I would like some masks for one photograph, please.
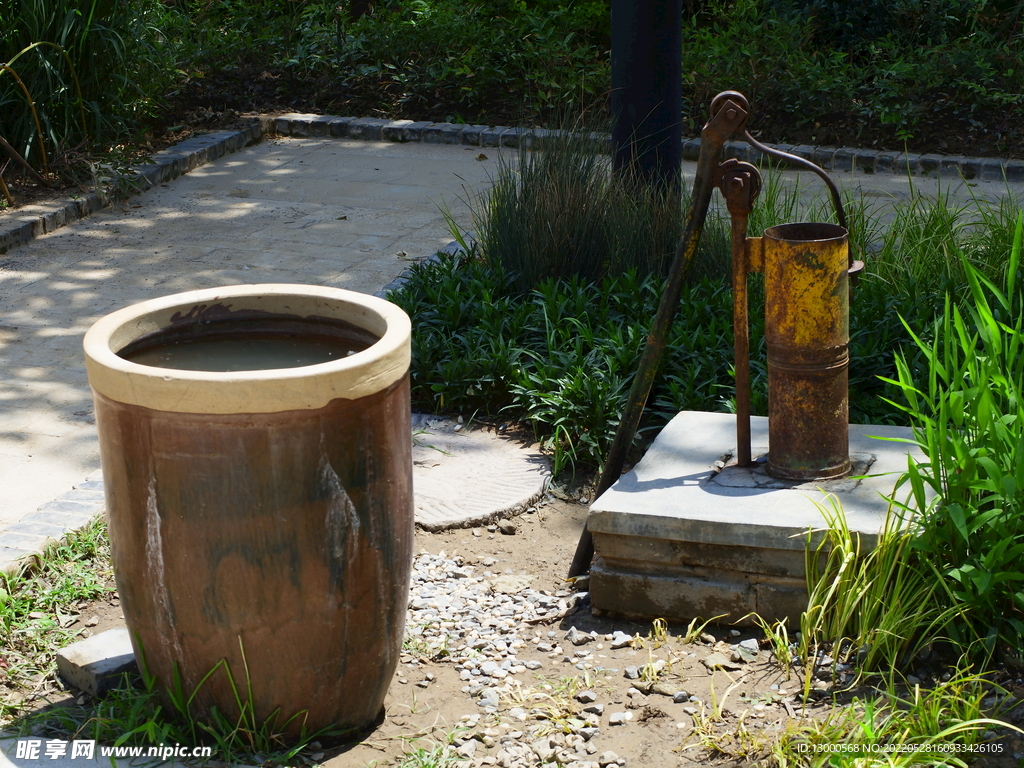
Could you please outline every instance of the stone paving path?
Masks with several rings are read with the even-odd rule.
[[[418,258],[433,253],[452,240],[441,210],[450,210],[465,228],[471,223],[467,208],[459,199],[468,189],[483,190],[496,163],[480,161],[464,147],[408,145],[324,139],[268,140],[225,157],[137,197],[8,251],[0,263],[0,532],[96,473],[99,463],[91,400],[81,350],[82,335],[96,319],[118,308],[161,295],[212,286],[248,283],[302,283],[333,286],[371,293],[379,291]],[[0,538],[0,548],[21,549],[28,541]]]

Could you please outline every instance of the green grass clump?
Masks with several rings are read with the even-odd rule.
[[[76,532],[70,533],[65,541],[47,548],[39,567],[26,567],[13,575],[0,575],[0,647],[4,648],[0,662],[0,678],[8,688],[31,688],[54,672],[57,649],[78,640],[82,628],[69,628],[79,613],[79,603],[98,599],[115,591],[109,560],[109,546],[104,522],[97,521]],[[0,687],[0,723],[20,710],[22,702],[13,699]]]
[[[84,704],[41,709],[22,718],[16,723],[21,732],[63,739],[91,739],[102,745],[148,748],[157,745],[208,746],[214,759],[233,764],[262,765],[310,765],[312,756],[322,750],[318,739],[351,736],[351,732],[328,728],[312,734],[302,731],[297,739],[285,737],[285,731],[295,721],[301,722],[306,712],[299,712],[285,719],[278,711],[262,722],[253,712],[251,686],[245,669],[246,690],[238,690],[228,664],[222,660],[204,676],[194,691],[184,691],[180,678],[176,678],[172,689],[162,693],[154,679],[143,669],[141,682],[126,674],[118,687]],[[196,694],[208,680],[219,674],[226,675],[232,686],[238,716],[229,716],[215,708],[201,721],[192,714],[192,703]]]
[[[913,766],[964,768],[974,763],[972,749],[985,742],[987,732],[1007,728],[1020,732],[1018,728],[989,715],[982,703],[985,698],[1001,691],[979,676],[959,669],[949,679],[930,688],[912,687],[909,692],[890,679],[876,694],[856,698],[847,706],[832,709],[823,720],[808,720],[792,725],[771,748],[770,764],[779,768],[829,768],[833,766],[857,766],[861,768],[909,768]]]
[[[498,177],[475,216],[481,251],[488,261],[514,277],[520,289],[526,290],[549,278],[578,278],[590,282],[635,269],[640,275],[665,274],[682,230],[681,200],[678,191],[637,183],[624,173],[611,174],[601,135],[575,126],[540,140],[533,151],[519,153],[511,163],[500,156]]]

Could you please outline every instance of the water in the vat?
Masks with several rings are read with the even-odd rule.
[[[248,332],[203,336],[158,344],[121,355],[126,359],[142,365],[174,369],[219,372],[248,371],[289,368],[319,364],[342,358],[367,348],[363,345],[337,336]]]

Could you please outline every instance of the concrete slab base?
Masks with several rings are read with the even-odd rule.
[[[594,612],[637,618],[687,620],[698,617],[725,623],[752,624],[751,613],[772,620],[788,617],[792,627],[807,604],[805,546],[820,543],[825,522],[822,509],[832,496],[842,505],[850,530],[859,534],[865,547],[872,546],[885,521],[896,481],[907,466],[908,453],[919,455],[908,428],[850,425],[850,451],[855,474],[835,481],[795,482],[777,480],[765,474],[763,464],[767,449],[767,418],[752,417],[752,454],[762,461],[752,469],[735,466],[735,416],[725,413],[681,412],[666,426],[640,463],[593,503],[587,522],[595,545],[595,561],[591,570],[590,588]]]

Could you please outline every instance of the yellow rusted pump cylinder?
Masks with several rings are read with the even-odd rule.
[[[766,298],[766,331],[769,389],[769,436],[768,473],[779,478],[805,480],[841,477],[851,470],[848,445],[849,281],[848,231],[843,227],[825,223],[795,223],[770,227],[761,239]]]

